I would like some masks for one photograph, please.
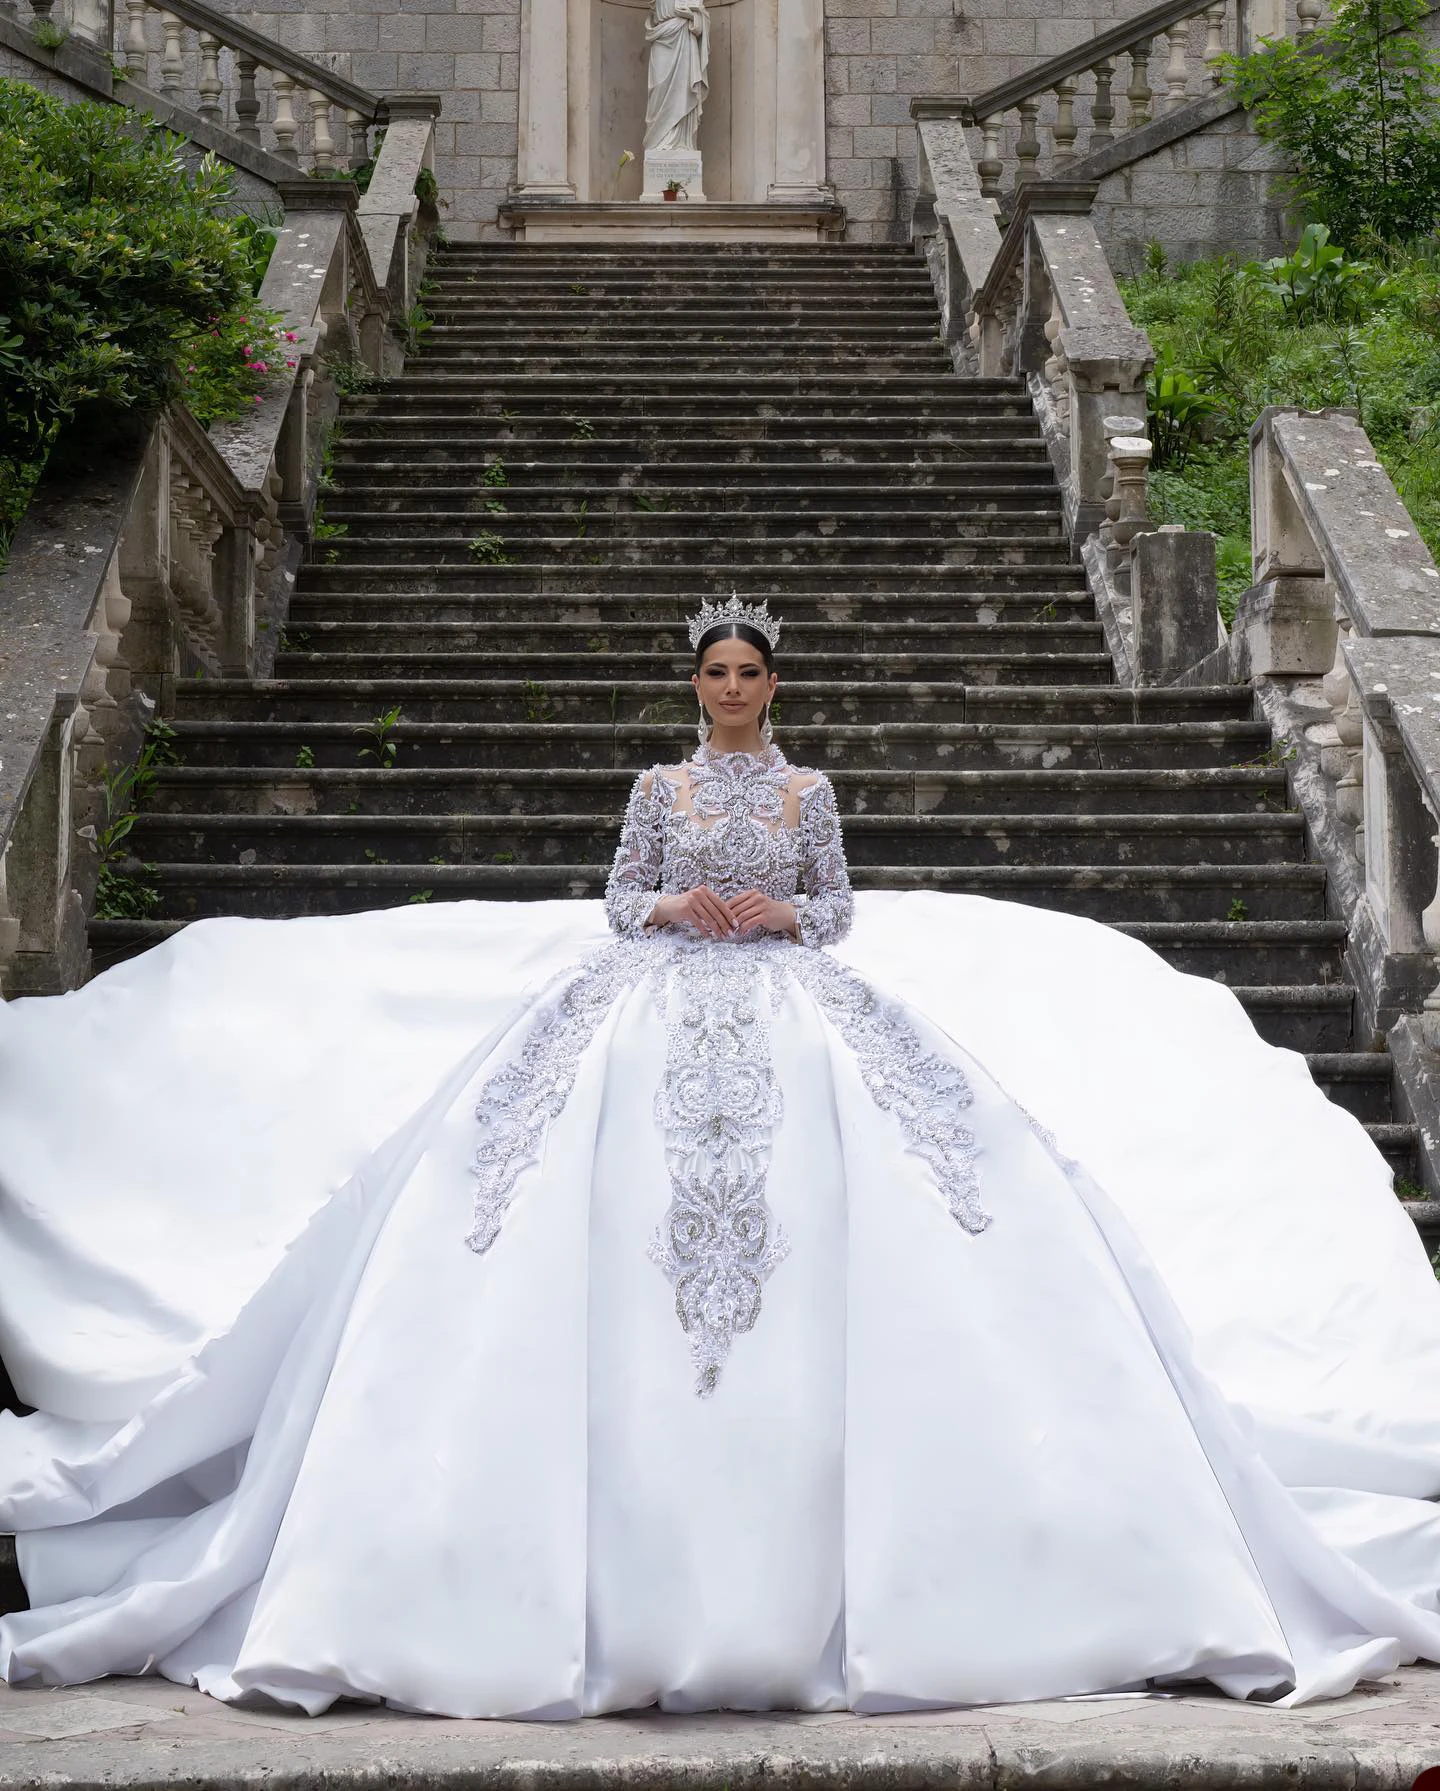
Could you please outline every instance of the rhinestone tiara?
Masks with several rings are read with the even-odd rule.
[[[770,616],[767,599],[755,604],[743,604],[737,594],[733,594],[724,604],[716,605],[706,601],[689,623],[689,641],[693,650],[703,637],[714,628],[727,624],[742,624],[762,634],[773,650],[778,642],[782,624],[780,618]]]

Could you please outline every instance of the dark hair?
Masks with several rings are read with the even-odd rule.
[[[697,644],[695,652],[694,670],[698,675],[705,654],[710,647],[718,641],[732,638],[741,640],[757,649],[761,655],[767,672],[773,673],[775,669],[773,650],[767,638],[756,629],[742,623],[722,623],[706,631]]]

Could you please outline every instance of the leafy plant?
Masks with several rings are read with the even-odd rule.
[[[508,471],[500,455],[496,454],[487,462],[481,481],[486,487],[497,488],[509,487]]]
[[[305,769],[310,769],[315,767],[316,762],[313,750],[308,744],[302,744],[297,751],[294,763],[296,768]]]
[[[571,425],[573,437],[587,440],[595,436],[595,427],[592,421],[585,417],[576,415],[566,414],[564,418]]]
[[[32,25],[32,36],[35,43],[41,48],[51,52],[57,51],[67,42],[69,33],[49,18],[36,18]]]
[[[1421,35],[1427,0],[1336,0],[1331,18],[1305,39],[1269,41],[1247,57],[1226,57],[1220,66],[1232,90],[1249,112],[1257,133],[1283,151],[1293,170],[1287,183],[1304,214],[1328,224],[1342,244],[1357,245],[1369,239],[1408,240],[1433,228],[1440,216],[1440,64]]]
[[[96,919],[147,919],[160,904],[160,892],[151,884],[131,873],[124,872],[109,864],[102,864],[97,875],[94,912]],[[153,872],[155,866],[147,864],[143,868]]]
[[[382,388],[386,382],[383,377],[372,371],[358,356],[326,356],[326,368],[339,394],[346,396],[370,394]]]
[[[434,328],[434,322],[422,304],[417,301],[404,313],[399,325],[407,354],[414,354],[418,352],[426,335]]]
[[[78,457],[107,452],[128,417],[145,417],[178,398],[186,401],[202,423],[240,415],[259,401],[274,368],[291,357],[271,318],[253,305],[254,280],[267,227],[236,216],[234,176],[212,156],[188,167],[180,139],[117,105],[67,104],[22,82],[0,79],[0,289],[7,313],[0,337],[0,528],[58,449]]]
[[[144,919],[160,904],[158,890],[117,864],[121,849],[138,819],[141,806],[153,795],[162,768],[180,763],[174,729],[159,718],[150,724],[134,763],[114,769],[103,767],[101,781],[101,812],[94,829],[94,845],[99,860],[94,911],[99,919]],[[153,872],[153,864],[142,867]]]
[[[1243,898],[1236,897],[1232,899],[1226,914],[1227,921],[1236,922],[1242,922],[1248,920],[1248,907]]]
[[[485,506],[486,511],[492,514],[499,515],[509,514],[507,505],[500,499],[495,496],[486,501]]]
[[[1355,316],[1372,307],[1380,292],[1381,282],[1370,264],[1349,257],[1331,241],[1327,225],[1315,223],[1308,225],[1292,254],[1246,265],[1241,278],[1280,299],[1286,315],[1296,322],[1311,322],[1318,317],[1336,319]]]
[[[1222,408],[1216,396],[1202,392],[1193,376],[1171,363],[1163,352],[1157,351],[1147,390],[1154,466],[1183,468],[1205,425]]]
[[[649,513],[670,511],[673,506],[671,495],[667,492],[656,493],[653,497],[643,492],[635,492],[631,494],[633,503],[639,510]]]
[[[398,743],[393,736],[401,721],[401,706],[397,704],[378,715],[364,728],[356,730],[365,736],[368,743],[359,749],[357,756],[362,759],[373,758],[381,769],[393,768],[398,751]]]
[[[552,721],[555,717],[555,711],[543,684],[528,679],[523,686],[523,698],[526,721],[533,724],[542,724]]]
[[[504,538],[497,532],[486,530],[479,533],[467,543],[468,550],[473,559],[482,564],[505,565],[513,563],[513,556],[507,552]]]
[[[430,168],[422,167],[417,175],[413,190],[415,197],[419,199],[422,205],[432,210],[437,208],[442,202],[435,174]]]
[[[427,888],[411,894],[407,899],[407,905],[428,904],[433,898],[434,890]]]

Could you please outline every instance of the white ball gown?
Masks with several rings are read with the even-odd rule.
[[[850,896],[831,787],[770,749],[762,756],[711,753],[638,781],[607,894],[608,944],[597,903],[467,904],[285,922],[210,920],[70,995],[0,1008],[0,1346],[32,1415],[0,1420],[0,1524],[15,1531],[32,1608],[0,1622],[0,1667],[12,1682],[157,1672],[229,1699],[270,1698],[314,1712],[351,1695],[448,1715],[561,1718],[638,1706],[869,1711],[1042,1698],[1203,1678],[1235,1696],[1322,1698],[1440,1647],[1440,1293],[1364,1130],[1316,1091],[1300,1058],[1260,1042],[1233,997],[1094,923],[1005,903],[928,894]],[[644,924],[657,892],[702,883],[797,898],[801,938],[712,941]]]

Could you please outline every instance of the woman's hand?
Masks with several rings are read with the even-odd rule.
[[[667,925],[689,925],[706,937],[717,938],[729,937],[736,929],[736,922],[725,902],[707,887],[702,886],[682,894],[669,894],[661,896],[652,908],[646,924],[651,927]]]
[[[798,938],[798,925],[795,907],[790,903],[772,898],[757,890],[749,890],[730,898],[726,905],[730,915],[743,931],[758,927],[770,932]]]

